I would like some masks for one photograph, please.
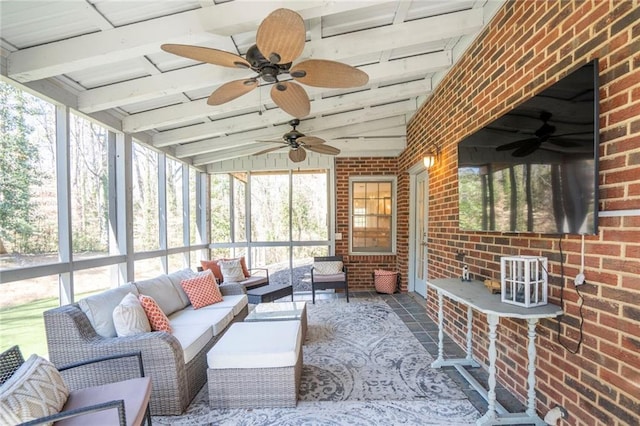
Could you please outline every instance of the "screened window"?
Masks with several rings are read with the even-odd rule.
[[[133,143],[133,173],[132,190],[134,231],[134,251],[139,252],[156,250],[160,248],[159,241],[158,196],[158,153],[137,143]]]
[[[55,106],[0,81],[0,270],[18,268],[58,262],[58,207],[57,203]]]
[[[71,113],[70,127],[71,195],[72,241],[73,254],[76,259],[108,255],[109,241],[109,229],[108,216],[109,212],[108,197],[108,154],[107,141],[108,133],[107,129],[95,123]]]
[[[167,247],[181,247],[185,245],[184,240],[184,219],[183,186],[182,163],[168,158],[166,160],[166,201],[167,223]]]
[[[386,254],[395,252],[395,178],[382,177],[374,178],[355,178],[350,181],[350,252],[355,253],[382,253]]]

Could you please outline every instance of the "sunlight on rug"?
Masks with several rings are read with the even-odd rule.
[[[298,406],[294,408],[283,408],[211,410],[208,406],[208,394],[205,386],[182,416],[153,417],[153,423],[161,425],[316,425],[397,425],[462,425],[473,424],[480,415],[457,385],[442,371],[430,367],[432,358],[401,320],[383,300],[373,298],[353,300],[349,303],[327,300],[307,304],[308,316],[308,334],[303,350],[304,364]]]

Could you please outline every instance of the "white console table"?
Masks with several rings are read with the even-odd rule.
[[[535,328],[539,318],[552,318],[563,314],[563,310],[558,306],[551,304],[530,308],[526,308],[501,302],[499,294],[493,295],[480,281],[463,282],[458,278],[428,280],[427,285],[436,290],[438,297],[438,358],[432,363],[432,367],[454,366],[482,395],[488,401],[488,410],[475,424],[480,425],[531,424],[543,426],[547,424],[536,414],[535,405],[536,398],[535,385],[535,366],[536,350],[535,343],[536,333]],[[521,413],[508,413],[496,400],[495,388],[496,384],[496,367],[497,351],[496,346],[497,330],[500,317],[526,319],[528,327],[528,398],[526,411]],[[444,335],[443,328],[443,300],[444,296],[467,306],[466,358],[444,359],[443,342]],[[486,314],[489,330],[489,364],[488,391],[484,390],[478,382],[462,367],[467,366],[480,367],[479,363],[473,359],[472,342],[472,329],[473,309]]]

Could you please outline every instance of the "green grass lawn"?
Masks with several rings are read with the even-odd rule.
[[[22,353],[25,358],[34,353],[48,358],[48,353],[43,315],[44,311],[59,306],[59,299],[55,297],[38,300],[23,304],[7,308],[0,309],[0,352],[5,350],[14,345],[19,345]],[[95,290],[87,293],[78,294],[78,299],[103,291],[104,290]]]
[[[58,298],[47,298],[28,303],[7,308],[0,309],[0,352],[14,345],[18,344],[25,358],[34,353],[46,357],[48,356],[47,350],[46,337],[43,316],[44,311],[58,306]]]

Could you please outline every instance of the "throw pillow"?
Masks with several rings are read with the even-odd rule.
[[[51,362],[35,354],[30,356],[2,386],[0,396],[0,424],[18,424],[60,412],[69,396],[69,391],[59,372]]]
[[[152,297],[144,295],[139,295],[139,300],[144,310],[150,324],[152,331],[165,331],[172,334],[172,329],[167,317]]]
[[[240,262],[240,260],[222,260],[218,262],[225,282],[236,282],[243,281],[245,278]]]
[[[193,278],[182,280],[181,285],[188,297],[194,309],[198,309],[202,307],[211,305],[217,303],[222,302],[223,298],[221,293],[211,271],[208,270],[198,274]]]
[[[245,279],[250,277],[250,274],[247,267],[245,258],[246,257],[242,256],[238,258],[238,259],[242,268]],[[222,259],[225,260],[236,260],[234,259]]]
[[[77,303],[81,309],[87,316],[96,333],[104,337],[116,337],[117,335],[113,321],[113,312],[115,308],[127,294],[131,292],[136,295],[139,293],[136,287],[131,283],[126,284],[82,299]]]
[[[313,264],[314,270],[314,274],[323,275],[331,275],[338,274],[343,272],[343,261],[322,261],[320,262],[316,262]]]
[[[204,271],[205,270],[209,270],[213,273],[215,278],[216,278],[217,282],[221,283],[223,280],[223,276],[218,263],[220,261],[216,260],[201,260],[201,265]]]
[[[124,337],[149,332],[151,331],[151,327],[145,311],[136,295],[132,293],[128,293],[116,307],[113,312],[113,319],[116,332],[118,337]]]

